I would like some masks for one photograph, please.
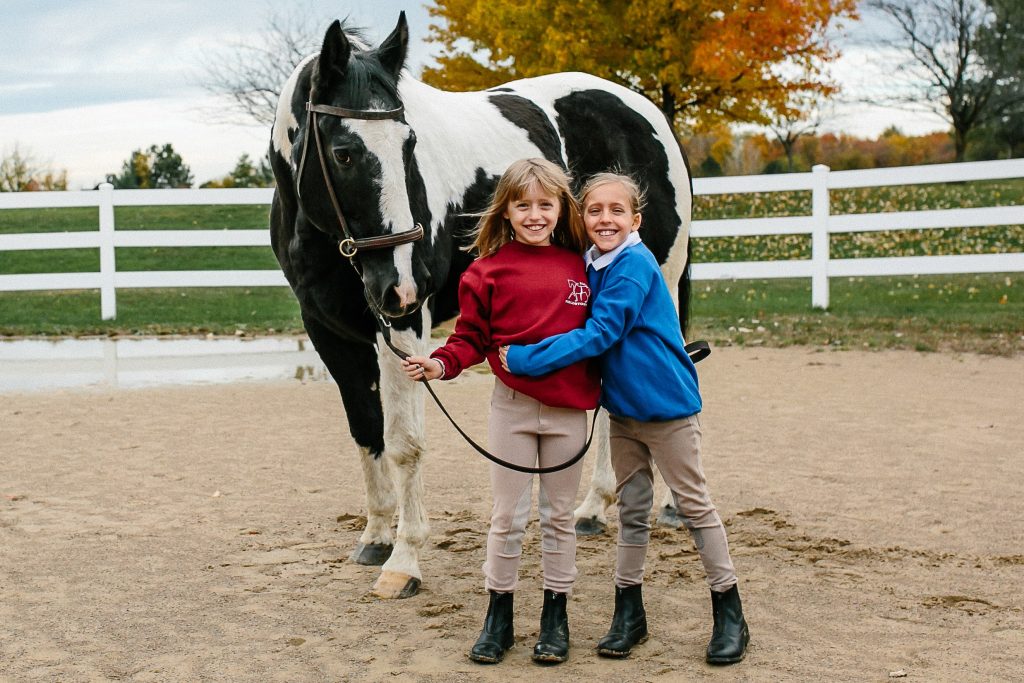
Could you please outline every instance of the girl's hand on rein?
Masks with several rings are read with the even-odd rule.
[[[507,345],[499,347],[499,357],[502,368],[507,372],[511,372],[508,366],[507,361],[507,354],[509,346]]]
[[[423,356],[410,356],[409,358],[401,361],[405,373],[412,381],[432,380],[440,378],[443,373],[441,364],[437,361],[431,358]]]

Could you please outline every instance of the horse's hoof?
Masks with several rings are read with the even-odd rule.
[[[607,529],[607,525],[595,516],[594,517],[582,518],[576,522],[575,527],[577,536],[593,536],[606,534]]]
[[[421,584],[420,579],[402,573],[383,571],[374,585],[372,592],[375,596],[385,599],[402,599],[414,596],[418,593]]]
[[[661,509],[657,519],[657,525],[678,530],[684,526],[684,521],[674,506],[666,505]]]
[[[382,566],[389,558],[393,549],[393,545],[389,544],[375,543],[365,544],[359,543],[348,558],[358,564],[372,566]]]

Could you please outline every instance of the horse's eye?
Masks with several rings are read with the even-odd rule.
[[[346,166],[350,165],[352,162],[352,157],[350,152],[348,149],[340,148],[334,150],[334,154],[335,158],[341,165]]]

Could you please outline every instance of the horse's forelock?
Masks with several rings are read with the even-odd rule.
[[[341,27],[343,32],[353,48],[360,52],[366,52],[371,51],[372,47],[367,35],[366,29],[364,27],[348,25],[348,19],[341,20]]]
[[[363,54],[353,54],[350,60],[344,81],[333,95],[347,107],[359,109],[385,109],[393,107],[400,100],[397,85],[394,79],[375,58],[364,58]]]

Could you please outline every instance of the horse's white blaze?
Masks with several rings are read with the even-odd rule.
[[[292,145],[291,132],[298,129],[299,123],[292,111],[292,100],[299,75],[302,69],[306,64],[318,55],[314,54],[307,57],[296,67],[284,85],[278,102],[274,124],[272,130],[272,144],[275,150],[289,161],[294,171],[296,165],[291,161]]]
[[[394,248],[394,264],[399,276],[398,284],[395,288],[402,306],[409,306],[416,302],[417,290],[412,269],[412,262],[413,244],[403,244]]]
[[[464,210],[462,203],[465,192],[477,180],[476,173],[481,168],[487,176],[499,177],[514,160],[530,156],[542,156],[541,150],[530,141],[528,132],[504,118],[488,99],[493,93],[479,92],[460,93],[441,91],[414,79],[404,73],[399,85],[400,95],[405,105],[407,122],[417,131],[416,160],[426,191],[427,202],[433,225],[424,227],[430,232],[432,240],[453,206],[457,212]]]
[[[403,153],[404,145],[410,134],[409,126],[394,120],[370,121],[347,119],[346,125],[361,138],[369,153],[375,156],[381,168],[381,175],[377,182],[380,192],[380,209],[384,226],[390,226],[392,233],[413,229],[414,223],[407,188]],[[394,248],[394,262],[398,275],[397,291],[401,299],[415,302],[417,290],[413,274],[412,261],[413,248],[410,243]]]

